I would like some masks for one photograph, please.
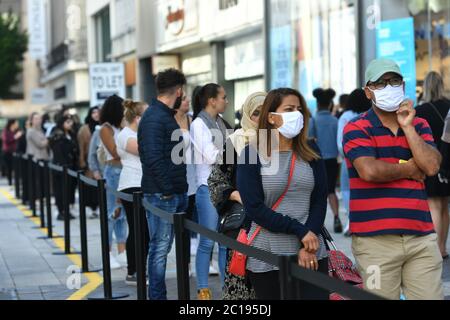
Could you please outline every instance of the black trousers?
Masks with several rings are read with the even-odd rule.
[[[256,294],[257,300],[271,300],[276,301],[281,299],[279,276],[279,271],[275,271],[263,273],[255,273],[248,271],[248,276],[251,284]],[[330,293],[322,289],[320,289],[308,283],[298,283],[300,295],[300,300],[329,300]],[[328,259],[319,260],[319,268],[318,272],[328,274]]]
[[[27,161],[21,160],[20,163],[21,169],[22,189],[22,195],[23,199],[25,202],[26,204],[29,200],[29,186],[28,184],[30,179],[29,178]]]
[[[11,153],[3,153],[3,159],[6,172],[6,176],[8,180],[8,182],[10,186],[12,185],[13,167],[13,154]]]
[[[135,234],[135,222],[133,208],[133,203],[122,200],[122,204],[125,210],[126,215],[129,228],[129,233],[126,244],[126,249],[128,264],[128,275],[134,275],[136,272],[136,257]],[[146,254],[143,261],[147,261],[147,257],[149,250],[149,242],[150,240],[148,228],[146,225],[143,229],[144,229],[144,251]],[[132,188],[121,191],[127,194],[132,194],[136,192],[140,192],[142,190],[139,188]],[[145,211],[142,207],[141,211],[141,215],[147,216]]]
[[[68,190],[64,190],[63,185],[63,174],[58,172],[52,172],[53,182],[53,188],[57,209],[58,207],[59,214],[64,215],[63,194],[65,191],[67,194],[69,204],[75,204],[75,194],[77,183],[75,179],[69,176],[68,181]]]

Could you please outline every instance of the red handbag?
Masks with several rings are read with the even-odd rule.
[[[244,254],[236,250],[233,250],[232,257],[229,265],[228,272],[233,275],[241,277],[245,277],[246,273],[246,268],[247,256]],[[287,186],[280,198],[272,208],[275,212],[280,205],[289,189],[293,176],[296,162],[297,158],[294,152],[292,159],[290,169],[289,177]],[[250,239],[248,237],[247,231],[243,229],[240,232],[237,241],[245,245],[250,246],[253,242],[262,229],[259,225]]]
[[[322,235],[327,242],[331,245],[332,249],[329,250],[329,276],[343,281],[348,283],[360,289],[364,289],[364,285],[362,277],[359,274],[350,258],[349,258],[341,251],[339,251],[332,237],[325,227],[322,230]],[[330,300],[350,300],[336,293],[331,293]]]

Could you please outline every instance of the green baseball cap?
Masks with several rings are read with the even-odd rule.
[[[395,61],[388,59],[376,59],[371,62],[368,66],[366,70],[365,76],[366,84],[370,82],[375,82],[381,78],[381,77],[387,73],[395,73],[402,76],[402,74],[399,65]]]

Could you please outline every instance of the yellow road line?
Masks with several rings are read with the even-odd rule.
[[[82,300],[99,287],[103,282],[102,276],[98,273],[87,273],[83,274],[88,281],[88,283],[69,297],[67,300]],[[24,206],[17,200],[5,189],[0,189],[1,194],[10,202],[16,206],[24,215],[25,217],[30,218],[30,222],[31,221],[38,226],[40,226],[40,218],[36,217],[32,217],[32,212],[28,208]],[[75,265],[81,269],[82,267],[81,259],[80,255],[72,254],[67,256],[67,258],[72,261]],[[53,242],[60,250],[65,251],[65,244],[63,238],[55,238],[50,240],[54,241]],[[45,236],[47,233],[47,228],[41,228],[39,229]],[[58,236],[59,235],[53,232],[54,236]]]

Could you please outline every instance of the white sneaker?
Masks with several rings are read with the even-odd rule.
[[[117,257],[117,261],[121,266],[122,267],[127,267],[128,263],[127,265],[127,259],[126,252],[122,252],[124,253],[118,255]]]
[[[111,252],[110,253],[110,266],[111,270],[113,270],[120,269],[121,267],[120,263],[119,263]]]
[[[189,265],[189,277],[193,277],[196,275],[196,271],[194,266],[193,268],[191,264],[190,264]]]
[[[191,238],[190,251],[191,256],[195,256],[197,254],[198,246],[198,239],[196,238]]]
[[[218,269],[214,266],[214,262],[213,261],[210,265],[209,271],[210,275],[219,275],[219,273]]]

